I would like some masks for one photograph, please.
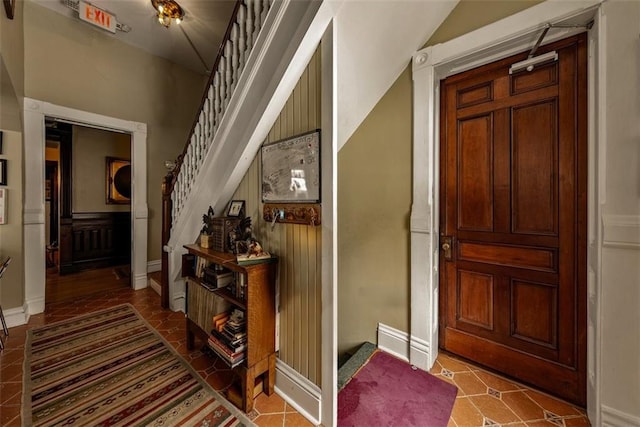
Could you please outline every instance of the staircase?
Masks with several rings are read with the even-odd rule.
[[[273,109],[272,100],[320,5],[319,1],[283,0],[239,0],[214,66],[189,138],[182,153],[176,161],[174,169],[165,177],[163,184],[163,254],[162,303],[174,310],[184,310],[184,284],[181,278],[181,256],[184,252],[183,245],[195,242],[201,227],[202,215],[210,205],[220,215],[268,133],[271,123],[264,119],[266,108]]]

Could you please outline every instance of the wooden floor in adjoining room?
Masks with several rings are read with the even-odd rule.
[[[112,290],[125,289],[130,287],[130,265],[121,265],[103,268],[81,271],[75,273],[60,275],[57,271],[57,267],[49,267],[46,271],[46,280],[45,301],[47,304],[70,300]]]

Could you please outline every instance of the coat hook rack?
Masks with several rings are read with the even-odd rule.
[[[304,225],[316,226],[321,224],[321,205],[318,203],[266,203],[263,207],[263,219],[267,222],[271,223],[273,227],[277,223],[305,224]]]

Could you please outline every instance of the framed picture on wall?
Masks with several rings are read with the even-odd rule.
[[[3,0],[4,5],[6,14],[8,18],[8,19],[12,20],[14,17],[16,0]]]
[[[244,217],[245,204],[245,200],[232,200],[230,203],[228,211],[227,216],[232,217],[240,217],[240,218]]]
[[[0,159],[0,185],[7,185],[7,159]]]
[[[0,224],[6,224],[7,222],[7,196],[8,190],[3,188],[1,189],[0,190]]]
[[[294,203],[298,202],[307,203],[320,203],[320,131],[317,130],[262,146],[261,150],[262,168],[262,199],[264,203]]]
[[[112,157],[106,157],[106,204],[131,204],[131,165],[130,160]]]

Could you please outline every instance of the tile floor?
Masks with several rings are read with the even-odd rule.
[[[458,392],[448,427],[504,426],[533,427],[551,426],[572,427],[586,427],[590,425],[583,410],[517,383],[506,379],[446,354],[440,353],[436,362],[430,372],[436,376],[457,386]]]
[[[31,328],[122,303],[131,303],[146,320],[163,335],[168,342],[218,391],[224,392],[234,380],[234,374],[221,363],[200,351],[187,351],[186,346],[184,314],[160,309],[158,295],[148,288],[140,291],[119,290],[77,299],[72,301],[47,304],[45,313],[31,317],[28,325],[11,328],[6,348],[0,355],[0,426],[21,426],[22,370],[26,331]],[[516,426],[561,426],[572,427],[589,425],[582,411],[570,405],[536,392],[446,355],[441,355],[431,372],[442,379],[458,386],[459,390],[449,425],[459,427],[511,425]],[[311,426],[311,424],[277,394],[268,397],[262,393],[256,400],[254,409],[248,416],[260,427]]]

